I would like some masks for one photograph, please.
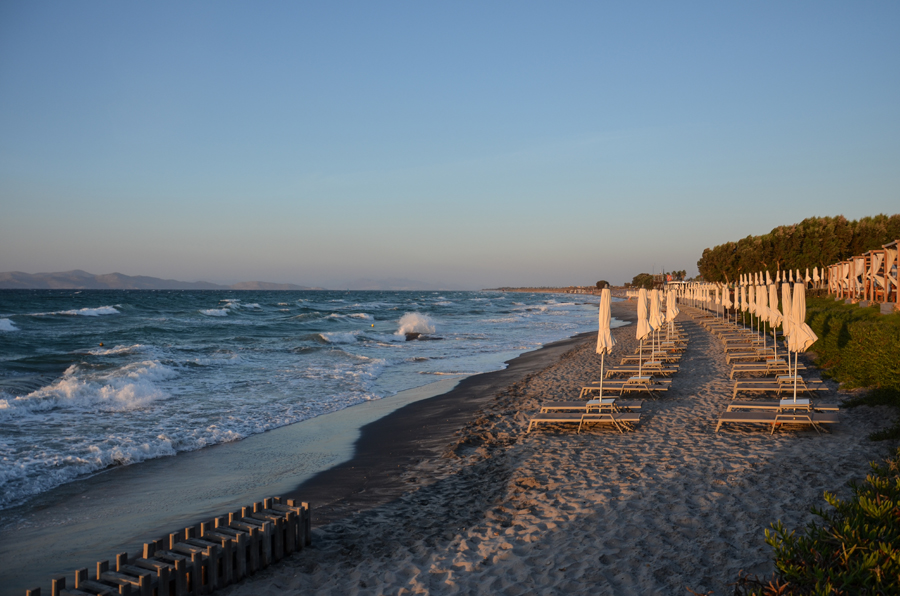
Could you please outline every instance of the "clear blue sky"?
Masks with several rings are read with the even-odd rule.
[[[10,0],[0,4],[0,271],[48,272],[73,269],[220,282],[262,280],[337,287],[356,278],[404,277],[468,288],[626,281],[641,270],[686,269],[693,274],[703,248],[817,215],[900,213],[900,2],[887,2],[263,2],[51,2]]]

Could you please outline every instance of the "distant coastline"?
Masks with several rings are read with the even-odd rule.
[[[203,281],[189,282],[145,276],[130,276],[118,273],[95,275],[82,270],[73,270],[65,272],[31,274],[17,271],[0,273],[0,289],[45,289],[76,290],[103,289],[128,290],[284,290],[322,290],[323,288],[255,281],[243,282],[230,285],[221,285]]]

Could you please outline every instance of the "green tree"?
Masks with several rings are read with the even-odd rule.
[[[597,282],[596,283],[596,288],[599,289],[603,289],[609,287],[609,283],[605,280],[601,280]]]
[[[640,273],[633,277],[632,284],[633,287],[649,289],[653,289],[653,276],[647,273]]]

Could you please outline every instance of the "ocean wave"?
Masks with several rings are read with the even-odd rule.
[[[11,332],[20,330],[15,326],[11,320],[7,318],[2,318],[4,319],[0,319],[0,331],[7,332]]]
[[[355,343],[359,332],[324,332],[317,334],[324,342],[332,344],[344,344]]]
[[[60,408],[91,411],[120,412],[142,409],[157,399],[169,396],[154,383],[178,376],[175,370],[156,361],[143,361],[129,364],[111,371],[97,374],[83,374],[77,365],[70,366],[62,377],[49,385],[29,394],[11,399],[0,399],[0,419],[46,412]]]
[[[410,313],[405,313],[399,320],[399,327],[395,335],[404,335],[408,333],[435,333],[436,329],[434,322],[428,315],[415,312]]]
[[[444,300],[442,301],[434,302],[433,305],[438,306],[447,306],[454,305],[455,303],[451,301]]]
[[[98,348],[87,350],[85,353],[97,356],[125,354],[143,350],[145,346],[141,344],[136,344],[129,346],[124,346],[120,345],[106,349]]]
[[[100,306],[102,307],[90,308],[86,308],[40,313],[35,313],[30,316],[50,316],[54,315],[75,316],[89,316],[93,317],[107,315],[120,314],[119,310],[112,306]]]
[[[200,313],[208,316],[223,317],[227,316],[228,312],[227,307],[222,309],[210,309],[200,310]]]

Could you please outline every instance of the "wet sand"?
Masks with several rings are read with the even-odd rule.
[[[866,435],[891,423],[887,408],[862,407],[841,411],[841,423],[829,434],[790,428],[771,434],[761,427],[730,426],[715,434],[715,422],[732,395],[728,371],[719,341],[685,315],[680,316],[691,341],[669,392],[645,401],[643,419],[635,431],[622,434],[599,425],[582,432],[548,425],[526,435],[528,420],[543,402],[576,398],[579,387],[600,374],[592,337],[574,339],[556,359],[501,388],[488,387],[461,411],[440,413],[425,406],[436,399],[419,403],[421,428],[399,413],[364,430],[359,458],[342,466],[352,480],[337,468],[298,487],[297,496],[320,505],[312,547],[224,592],[227,596],[293,594],[686,594],[686,587],[726,595],[740,570],[769,575],[775,569],[762,531],[777,519],[796,529],[813,519],[808,507],[823,504],[823,490],[847,496],[846,482],[866,475],[869,462],[887,455],[896,444],[869,442]],[[610,362],[635,349],[633,325],[613,330],[618,342]],[[635,316],[632,303],[613,304],[613,316],[623,320]],[[841,398],[832,383],[829,402]]]

